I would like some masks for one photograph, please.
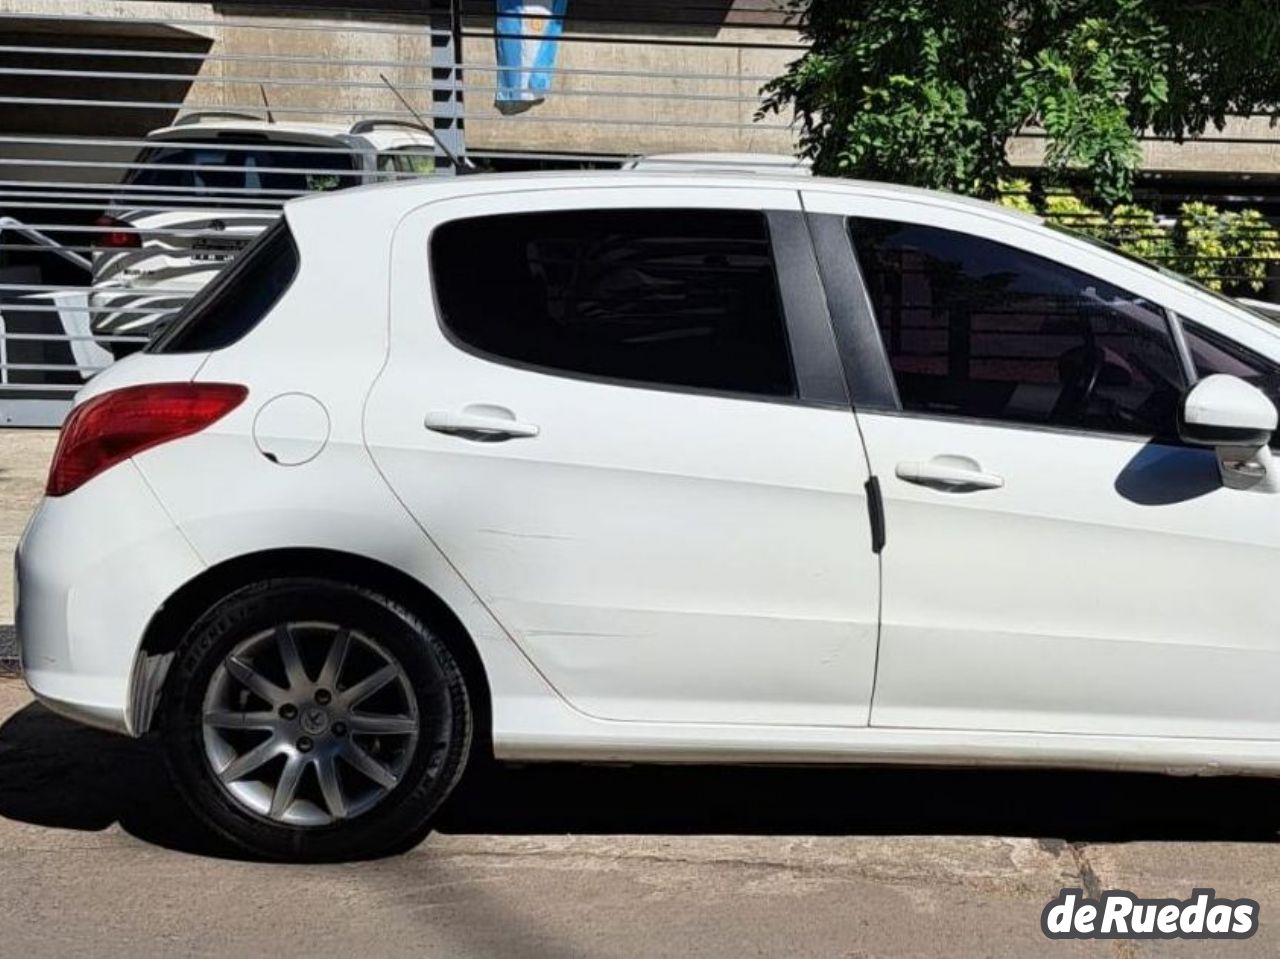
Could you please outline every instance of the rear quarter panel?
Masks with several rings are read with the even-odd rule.
[[[194,378],[200,381],[242,383],[250,388],[245,403],[200,434],[141,453],[134,461],[200,559],[207,567],[253,553],[290,548],[327,549],[369,558],[402,570],[431,589],[454,611],[473,638],[491,681],[499,674],[512,694],[544,695],[544,685],[515,651],[513,645],[392,493],[365,448],[362,420],[365,400],[387,357],[387,260],[394,217],[338,215],[353,210],[348,203],[301,203],[287,210],[300,254],[299,274],[269,316],[239,342],[205,356]],[[281,467],[264,456],[254,441],[254,424],[265,403],[278,396],[301,393],[315,398],[326,410],[330,431],[321,452],[301,465]]]

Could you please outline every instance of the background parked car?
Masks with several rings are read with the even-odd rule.
[[[254,237],[278,218],[281,203],[303,193],[341,189],[372,181],[427,174],[433,170],[433,139],[426,130],[404,121],[368,119],[347,126],[313,123],[286,123],[226,113],[196,113],[148,135],[150,143],[121,185],[117,199],[96,222],[90,300],[91,331],[117,357],[139,349],[145,336],[177,310]]]

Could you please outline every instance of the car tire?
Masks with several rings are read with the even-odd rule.
[[[160,706],[161,736],[170,773],[179,793],[202,823],[241,852],[273,861],[334,861],[371,858],[411,848],[429,832],[432,817],[461,777],[471,749],[473,716],[464,675],[440,634],[410,610],[375,592],[327,579],[275,579],[239,589],[195,622],[177,648]]]

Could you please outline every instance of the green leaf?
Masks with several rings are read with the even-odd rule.
[[[793,113],[801,152],[814,159],[816,171],[898,181],[994,197],[1007,174],[1009,141],[1029,126],[1046,136],[1046,177],[1051,181],[1084,180],[1107,211],[1129,201],[1142,156],[1138,135],[1149,129],[1176,137],[1196,136],[1232,115],[1280,112],[1280,22],[1273,0],[1197,0],[1196,4],[1154,0],[788,0],[809,49],[763,89],[765,100],[759,113]]]

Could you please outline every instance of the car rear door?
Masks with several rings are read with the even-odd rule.
[[[1280,737],[1280,701],[1273,692],[1280,661],[1280,616],[1265,598],[1280,572],[1280,520],[1272,496],[1222,488],[1213,451],[1183,446],[1176,437],[1175,411],[1191,373],[1177,346],[1173,311],[1184,307],[1167,283],[1075,241],[1001,216],[914,200],[812,191],[804,197],[852,373],[859,424],[885,499],[884,593],[879,666],[871,725],[1087,734],[1263,738]]]
[[[372,454],[399,496],[533,663],[566,700],[591,715],[617,720],[858,725],[867,723],[875,661],[880,579],[866,500],[867,462],[848,402],[797,193],[788,190],[636,186],[489,194],[433,203],[405,218],[393,243],[390,359],[368,402],[365,431]]]

